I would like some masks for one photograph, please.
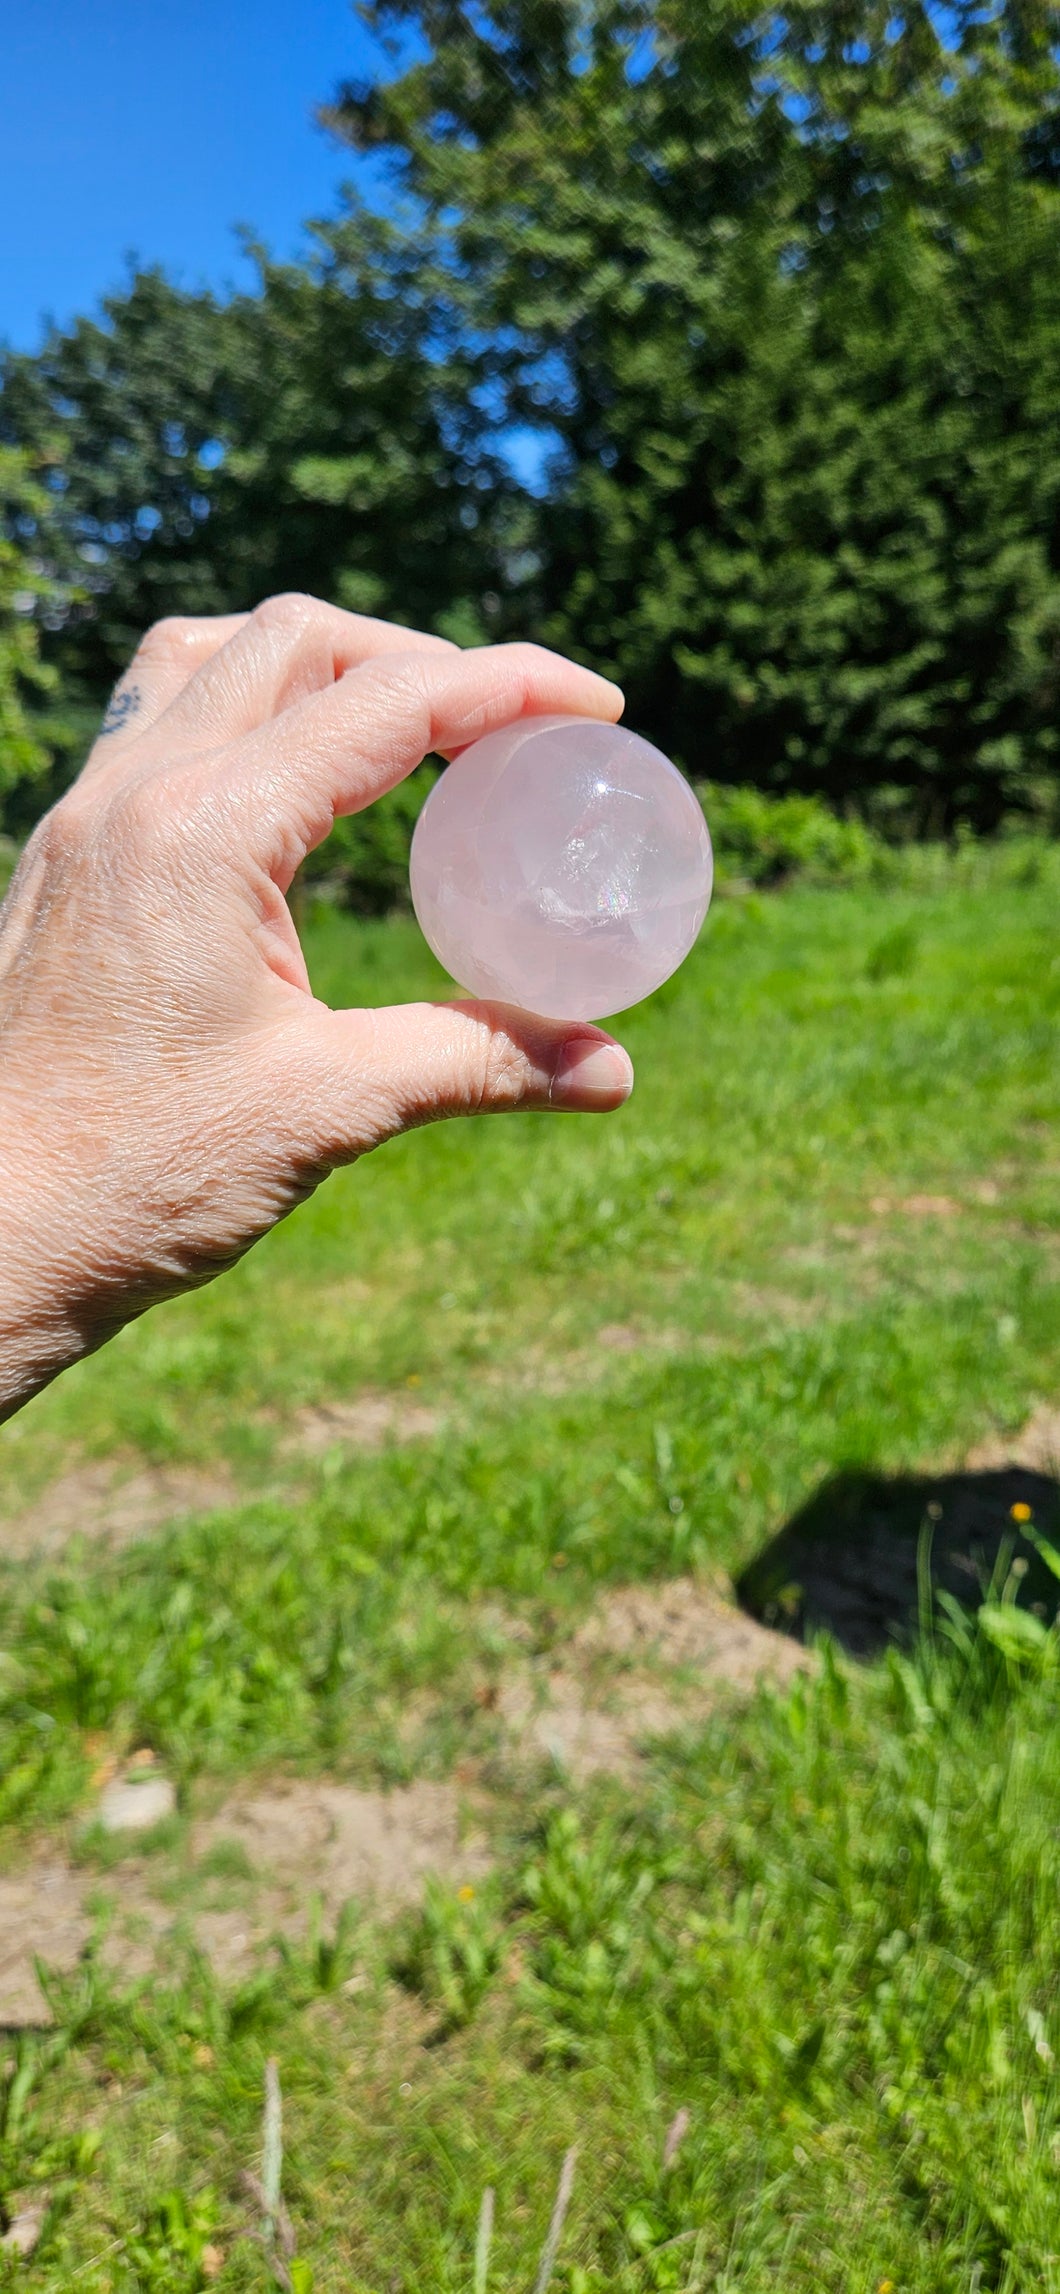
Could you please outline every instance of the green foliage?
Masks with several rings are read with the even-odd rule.
[[[204,2250],[209,2246],[218,2215],[212,2192],[202,2191],[190,2202],[180,2190],[166,2192],[153,2206],[139,2230],[125,2241],[125,2259],[131,2270],[131,2282],[140,2294],[156,2288],[172,2294],[196,2294],[208,2283],[202,2268]]]
[[[718,2285],[757,2294],[891,2284],[922,2294],[976,2277],[1012,2294],[1056,2294],[1055,2153],[1060,2134],[1056,1985],[1060,1952],[1060,1777],[1056,1667],[1009,1667],[982,1630],[969,1626],[855,1672],[821,1649],[814,1673],[655,1748],[637,1787],[553,1793],[521,1815],[524,1836],[497,1863],[490,1958],[445,2024],[427,2046],[395,2048],[393,1991],[372,1973],[387,1950],[386,1928],[362,1914],[353,1927],[364,1976],[322,2004],[280,1961],[269,1986],[268,2046],[283,2066],[285,2194],[298,2237],[301,2283],[368,2294],[394,2282],[466,2293],[483,2184],[497,2195],[488,2285],[515,2294],[531,2283],[563,2149],[577,2139],[581,2155],[556,2285],[597,2294]],[[98,1967],[90,2017],[54,1986],[55,2034],[14,2044],[31,2072],[34,2111],[16,2124],[5,2159],[9,2188],[47,2185],[54,2197],[41,2247],[24,2282],[46,2294],[82,2277],[98,2288],[199,2287],[208,2241],[241,2285],[252,2255],[239,2196],[215,2197],[218,2153],[235,2168],[258,2157],[263,2038],[202,1960],[175,1947],[156,1980],[126,1988]],[[435,1890],[419,1931],[432,1970],[443,1938],[443,1988],[465,1931]],[[688,2122],[675,2156],[664,2164],[664,2135],[680,2109]],[[75,2130],[92,2095],[92,2143]]]
[[[609,2022],[616,2022],[645,1977],[644,1947],[654,1925],[648,1905],[668,1869],[665,1857],[650,1865],[629,1852],[629,1839],[622,1829],[603,1824],[587,1842],[574,1812],[566,1809],[548,1825],[541,1853],[528,1864],[519,1886],[529,1908],[533,1950],[522,1993],[544,2059],[572,2063],[584,2056],[588,2040],[597,2039]]]
[[[63,1850],[56,1819],[84,1801],[103,1745],[151,1744],[181,1782],[180,1839],[86,1876],[102,1929],[70,1975],[45,1979],[52,2028],[7,2039],[0,2064],[0,2196],[9,2213],[40,2197],[41,2245],[8,2275],[31,2294],[128,2294],[213,2283],[260,2287],[268,2271],[239,2175],[259,2170],[265,2057],[282,2072],[285,2200],[298,2240],[290,2280],[324,2294],[376,2294],[394,2285],[468,2294],[483,2188],[496,2192],[489,2294],[532,2287],[566,2147],[581,2146],[555,2293],[847,2294],[849,2287],[1060,2294],[1054,2212],[1060,2131],[1060,1679],[1055,1636],[1004,1563],[976,1620],[945,1604],[919,1651],[854,1669],[825,1650],[794,1691],[716,1707],[621,1775],[582,1786],[506,1751],[498,1688],[579,1662],[572,1630],[611,1583],[735,1572],[822,1480],[850,1461],[896,1472],[1020,1423],[1060,1377],[1056,1271],[1059,980],[1055,941],[1058,854],[1005,846],[918,857],[924,881],[723,900],[686,970],[627,1023],[641,1088],[616,1124],[515,1119],[418,1133],[338,1178],[224,1281],[138,1324],[4,1429],[7,1512],[31,1536],[33,1479],[82,1467],[86,1509],[108,1460],[224,1461],[241,1500],[117,1550],[80,1542],[8,1565],[0,1584],[0,1770],[9,1868],[25,1830]],[[295,1768],[379,1783],[450,1778],[495,1860],[469,1896],[456,1875],[400,1916],[306,1904],[271,1945],[277,1876],[217,1840],[215,1776],[255,1772],[255,1795]],[[432,993],[441,983],[408,922],[360,923],[321,909],[305,935],[318,991],[353,1001]],[[221,1978],[189,1941],[195,1915],[220,1909],[259,1942],[238,1978]],[[170,1928],[147,1976],[114,1972],[123,1917],[149,1894]],[[343,1414],[366,1390],[398,1438],[373,1455]],[[1054,1582],[1060,1560],[1032,1521],[1025,1530]],[[683,2109],[691,2123],[667,2167],[665,2133]]]
[[[918,944],[916,930],[907,920],[884,933],[868,952],[865,964],[865,975],[870,981],[881,982],[902,976],[912,971],[915,964]]]
[[[726,0],[595,0],[587,7],[493,0],[480,7],[372,0],[367,21],[416,33],[415,60],[391,82],[342,94],[328,116],[360,146],[385,150],[432,220],[423,244],[451,330],[472,329],[498,421],[530,422],[553,447],[552,479],[527,552],[510,566],[510,613],[621,676],[632,712],[693,774],[856,799],[902,790],[921,829],[966,817],[986,826],[1055,785],[1060,576],[1056,545],[1060,441],[1053,377],[1060,357],[1060,183],[1040,133],[1057,108],[1056,10],[953,10],[944,36],[927,8],[812,6],[760,20]]]
[[[886,0],[812,4],[766,19],[724,0],[366,0],[365,18],[407,61],[369,86],[339,90],[327,123],[390,167],[396,197],[386,218],[350,204],[320,230],[305,266],[262,262],[259,291],[222,304],[142,272],[103,311],[0,367],[0,432],[53,487],[38,554],[57,583],[82,593],[56,608],[46,647],[64,679],[52,740],[61,779],[85,722],[146,623],[161,613],[246,605],[287,586],[445,631],[463,642],[527,630],[617,673],[638,723],[700,780],[823,796],[842,814],[940,836],[963,820],[989,832],[1012,812],[1055,824],[1060,756],[1060,412],[1060,71],[1056,5],[892,9]],[[508,467],[512,428],[539,440],[541,483],[521,488]],[[358,904],[379,907],[389,870],[359,853],[350,861]]]
[[[1060,1652],[1060,1636],[1055,1621],[1047,1624],[1045,1604],[1020,1606],[1018,1596],[1029,1566],[1025,1557],[1011,1561],[1011,1545],[1007,1555],[1002,1551],[1001,1565],[977,1612],[977,1631],[1008,1663],[1010,1670],[1028,1666],[1043,1678],[1053,1672]],[[1060,1577],[1060,1554],[1031,1522],[1026,1534],[1053,1577]],[[957,1605],[948,1600],[945,1604],[951,1635],[962,1648],[967,1646],[969,1630],[966,1619]]]
[[[28,457],[20,450],[0,443],[0,799],[19,782],[39,778],[47,768],[48,755],[28,704],[53,686],[55,673],[44,666],[40,657],[37,614],[55,605],[55,591],[31,547],[48,502],[42,486],[34,482]]]
[[[97,318],[51,334],[38,357],[9,354],[0,368],[0,438],[12,438],[46,476],[58,440],[62,457],[37,543],[56,579],[78,585],[56,616],[50,651],[62,668],[67,704],[102,699],[148,623],[165,615],[245,608],[275,590],[308,590],[348,607],[415,624],[475,612],[486,574],[476,504],[492,464],[468,434],[464,364],[456,353],[443,371],[427,353],[432,320],[391,227],[365,216],[350,216],[336,229],[320,233],[314,262],[304,269],[262,262],[259,292],[219,304],[211,295],[179,291],[155,271],[138,272]]]
[[[723,873],[762,886],[796,878],[812,882],[858,882],[869,878],[885,859],[881,846],[861,821],[841,819],[816,797],[792,795],[777,798],[755,788],[706,783],[699,790],[710,829],[716,858]]]
[[[490,1899],[469,1885],[452,1892],[429,1877],[421,1910],[410,1922],[405,1941],[391,1962],[393,1976],[418,1995],[440,2016],[442,2033],[452,2032],[470,2023],[488,1990],[502,1957],[503,1932]]]

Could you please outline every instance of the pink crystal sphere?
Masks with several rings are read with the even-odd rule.
[[[577,717],[524,718],[478,741],[450,765],[427,798],[413,837],[410,870],[412,899],[424,936],[451,976],[476,995],[510,1002],[554,1019],[598,1019],[631,1006],[657,988],[684,961],[703,923],[712,889],[712,851],[701,808],[686,780],[658,749],[623,728]]]

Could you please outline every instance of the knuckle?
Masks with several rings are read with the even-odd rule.
[[[545,648],[529,640],[514,640],[498,649],[516,672],[532,677],[547,669],[554,669],[556,657]]]
[[[159,821],[159,809],[153,794],[142,784],[136,783],[123,790],[110,807],[111,828],[116,840],[127,846],[142,848],[153,844],[157,836]]]
[[[520,707],[530,703],[553,681],[556,669],[556,657],[546,649],[529,641],[516,640],[496,648],[495,657],[498,676],[503,680],[512,705]]]
[[[475,648],[466,648],[456,641],[436,633],[409,630],[409,649],[435,657],[459,657],[466,651]]]
[[[181,657],[192,640],[197,625],[190,617],[166,616],[148,628],[137,649],[136,659],[142,663],[155,661],[168,663]]]
[[[476,1107],[496,1109],[518,1105],[527,1094],[527,1064],[525,1053],[503,1026],[491,1025],[479,1053],[473,1098]]]
[[[89,835],[92,808],[72,789],[37,823],[27,846],[27,853],[33,854],[50,870],[64,866],[83,852]]]
[[[276,631],[280,636],[295,633],[321,618],[327,609],[316,599],[307,593],[291,591],[278,593],[264,600],[255,608],[252,619],[257,626],[267,632]]]
[[[375,657],[376,664],[384,670],[388,665],[396,676],[431,681],[460,659],[464,649],[447,639],[409,631],[406,642],[392,643]]]

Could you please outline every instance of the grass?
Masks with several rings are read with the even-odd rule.
[[[634,1102],[610,1123],[523,1118],[422,1132],[339,1177],[221,1284],[141,1322],[5,1429],[0,1492],[10,1514],[87,1460],[218,1466],[240,1502],[115,1555],[81,1543],[0,1583],[0,1807],[14,1858],[22,1832],[69,1822],[103,1753],[151,1743],[191,1798],[216,1778],[279,1765],[385,1783],[480,1761],[492,1782],[498,1865],[469,1901],[436,1887],[396,1932],[362,1913],[227,1991],[193,1950],[125,1993],[97,1956],[54,1992],[55,2035],[13,2042],[0,2088],[0,2194],[46,2189],[51,2209],[38,2255],[11,2282],[43,2289],[187,2288],[270,2284],[235,2177],[259,2166],[263,2066],[276,2055],[285,2091],[285,2182],[301,2284],[362,2294],[473,2287],[481,2194],[497,2193],[487,2288],[531,2289],[566,2148],[580,2149],[553,2285],[569,2294],[612,2288],[1060,2288],[1055,2009],[1060,1768],[1054,1647],[950,1623],[934,1644],[856,1672],[826,1660],[818,1677],[659,1746],[642,1782],[576,1790],[556,1774],[529,1801],[496,1758],[496,1725],[480,1689],[505,1667],[511,1619],[547,1654],[611,1580],[738,1571],[829,1473],[854,1465],[890,1472],[946,1461],[1059,1390],[1057,855],[926,867],[916,883],[722,902],[689,966],[622,1029],[639,1067]],[[358,926],[325,911],[308,931],[315,982],[331,998],[387,1000],[442,985],[410,925]],[[437,1416],[437,1433],[369,1456],[298,1446],[299,1416],[365,1388]],[[665,2171],[665,2130],[685,2107],[691,2126]],[[121,1884],[98,1852],[100,1897]]]
[[[1060,2131],[1055,1992],[1060,1898],[1060,1770],[1055,1649],[1011,1675],[993,1647],[966,1633],[963,1646],[896,1657],[854,1679],[826,1661],[819,1678],[660,1749],[637,1796],[603,1785],[577,1803],[558,1786],[520,1813],[502,1865],[473,1900],[435,1889],[397,1935],[364,1921],[278,1961],[270,1977],[226,1995],[192,1952],[123,1996],[92,1963],[53,1994],[59,2035],[19,2044],[8,2068],[8,2098],[23,2075],[20,2107],[4,2131],[8,2187],[45,2181],[53,2199],[47,2244],[28,2281],[40,2287],[198,2288],[205,2245],[224,2255],[223,2284],[248,2288],[269,2283],[236,2190],[240,2167],[258,2166],[263,2066],[278,2057],[285,2091],[285,2198],[297,2225],[303,2284],[364,2294],[395,2288],[471,2291],[476,2219],[484,2187],[497,2193],[490,2285],[530,2289],[563,2152],[577,2142],[580,2166],[555,2282],[571,2294],[687,2288],[1055,2288],[1059,2283],[1056,2184]],[[690,2126],[671,2168],[662,2166],[666,2130],[682,2108]]]
[[[691,962],[623,1029],[639,1068],[635,1100],[610,1122],[536,1117],[448,1126],[395,1143],[328,1186],[219,1286],[133,1325],[107,1353],[77,1369],[15,1421],[3,1443],[1,1495],[20,1502],[69,1455],[224,1460],[249,1489],[275,1480],[278,1444],[296,1409],[368,1385],[486,1412],[501,1380],[537,1389],[610,1326],[626,1326],[647,1356],[732,1358],[793,1328],[833,1329],[850,1352],[850,1325],[911,1334],[943,1322],[952,1340],[993,1356],[977,1392],[960,1372],[938,1415],[980,1417],[987,1385],[1002,1409],[1022,1407],[1046,1333],[1038,1311],[1057,1266],[1041,1242],[1055,1210],[1056,1035],[1060,974],[1055,944],[1056,864],[1036,882],[914,892],[805,892],[719,903]],[[333,1001],[437,993],[445,984],[410,923],[359,926],[323,913],[310,930],[316,983]],[[898,1206],[920,1192],[954,1199],[960,1211],[938,1218],[905,1214]],[[573,1359],[567,1385],[582,1387],[584,1364]]]

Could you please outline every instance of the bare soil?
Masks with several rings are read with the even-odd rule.
[[[363,1451],[430,1438],[440,1431],[444,1421],[440,1411],[406,1396],[366,1391],[346,1401],[307,1406],[297,1414],[295,1434],[284,1444],[285,1452],[299,1451],[313,1456],[337,1447]]]
[[[9,1514],[0,1524],[0,1558],[10,1562],[54,1554],[80,1536],[121,1546],[185,1518],[235,1505],[241,1496],[233,1481],[217,1466],[206,1469],[188,1465],[154,1467],[111,1461],[82,1463],[49,1484],[28,1506]]]
[[[750,1693],[765,1679],[781,1684],[809,1662],[806,1652],[792,1640],[755,1622],[710,1588],[689,1577],[658,1585],[633,1585],[606,1593],[574,1635],[566,1661],[559,1665],[524,1666],[513,1673],[500,1694],[499,1709],[514,1753],[550,1759],[577,1783],[600,1771],[630,1777],[642,1761],[646,1742],[696,1723],[725,1695]]]
[[[79,1463],[51,1482],[24,1507],[9,1508],[0,1520],[0,1560],[17,1562],[56,1554],[78,1536],[120,1548],[191,1517],[245,1503],[247,1494],[219,1464],[206,1469],[190,1465],[150,1466],[129,1458]],[[337,1448],[363,1452],[435,1436],[444,1422],[440,1412],[405,1396],[367,1391],[346,1402],[309,1406],[298,1413],[293,1433],[282,1444],[281,1455],[287,1465]]]
[[[988,1471],[1012,1465],[1060,1478],[1060,1404],[1043,1402],[1019,1432],[1011,1436],[993,1435],[973,1449],[964,1462],[968,1469]]]
[[[130,1843],[128,1854],[102,1875],[43,1845],[0,1879],[0,2028],[43,2024],[49,2014],[35,1974],[35,1958],[62,1972],[74,1968],[90,1939],[101,1899],[112,1907],[103,1956],[130,1975],[149,1972],[176,1931],[190,1932],[224,1979],[245,1977],[276,1935],[304,1935],[314,1907],[330,1922],[347,1899],[395,1905],[417,1901],[429,1872],[455,1885],[470,1883],[488,1866],[490,1803],[480,1790],[473,1801],[454,1784],[422,1780],[385,1794],[330,1780],[286,1780],[245,1786],[214,1811],[195,1818],[179,1855]],[[724,1695],[749,1692],[764,1676],[783,1680],[808,1659],[798,1646],[748,1619],[690,1578],[659,1586],[637,1586],[610,1592],[572,1638],[560,1665],[536,1663],[513,1639],[513,1661],[497,1703],[502,1759],[513,1777],[545,1760],[559,1766],[575,1785],[599,1772],[634,1776],[650,1739],[693,1723]]]

